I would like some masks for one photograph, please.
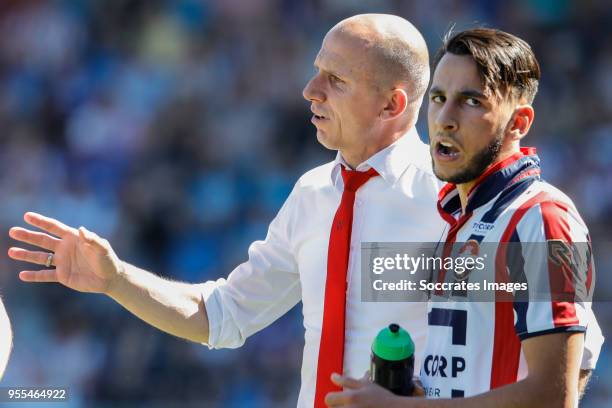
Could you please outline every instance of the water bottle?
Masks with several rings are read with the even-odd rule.
[[[408,396],[412,395],[414,389],[414,385],[412,380],[414,371],[414,356],[415,346],[408,332],[400,327],[398,324],[393,323],[380,331],[374,340],[372,346],[370,373],[370,379],[375,383],[389,390],[397,395]]]

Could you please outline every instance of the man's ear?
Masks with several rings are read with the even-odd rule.
[[[510,133],[513,141],[518,141],[527,135],[534,120],[535,112],[532,106],[528,104],[524,104],[516,107],[513,114],[511,121]]]
[[[387,104],[383,109],[380,116],[382,120],[389,120],[394,119],[403,114],[406,110],[408,103],[408,96],[405,90],[400,88],[396,88],[391,91],[390,96],[387,100]]]

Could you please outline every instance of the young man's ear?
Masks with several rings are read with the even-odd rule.
[[[393,119],[403,114],[407,108],[408,102],[408,96],[405,90],[400,88],[396,88],[391,91],[391,95],[381,113],[381,120],[388,120]]]
[[[522,139],[528,133],[533,122],[535,116],[535,112],[532,106],[528,104],[524,104],[516,107],[513,114],[510,132],[514,141],[518,141]]]

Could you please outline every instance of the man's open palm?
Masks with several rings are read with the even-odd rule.
[[[45,251],[28,250],[21,248],[13,247],[8,250],[9,257],[15,260],[28,262],[45,266],[50,252],[54,253],[52,264],[56,269],[45,269],[36,271],[28,270],[21,271],[19,276],[21,280],[29,282],[58,282],[70,288],[84,292],[108,293],[111,282],[120,272],[122,264],[108,242],[83,227],[77,229],[67,226],[57,220],[35,213],[29,212],[24,215],[24,220],[29,224],[44,231],[38,232],[19,227],[10,228],[9,236],[16,240],[42,248]]]

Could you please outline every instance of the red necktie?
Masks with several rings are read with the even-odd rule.
[[[342,167],[342,175],[344,182],[344,189],[339,207],[336,212],[331,229],[328,253],[327,274],[325,292],[323,319],[317,370],[317,377],[314,408],[325,408],[324,398],[329,392],[342,390],[341,388],[332,383],[330,377],[333,372],[342,373],[343,369],[344,344],[345,340],[345,310],[346,304],[347,274],[353,218],[353,211],[356,191],[372,177],[379,174],[372,168],[366,172],[350,171]]]

